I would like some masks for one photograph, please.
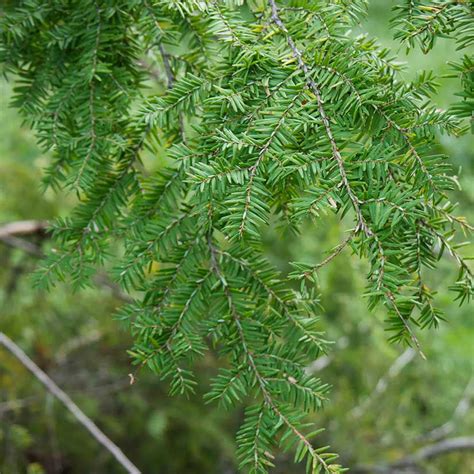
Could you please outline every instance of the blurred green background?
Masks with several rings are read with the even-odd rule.
[[[32,289],[29,275],[38,263],[38,257],[0,242],[0,329],[22,347],[80,406],[144,473],[175,474],[235,474],[234,434],[242,418],[242,408],[226,413],[214,405],[204,405],[202,395],[217,364],[211,354],[197,366],[201,389],[192,399],[167,397],[167,388],[148,372],[140,372],[137,383],[130,385],[127,374],[132,371],[126,351],[131,345],[130,337],[113,315],[122,303],[116,290],[99,281],[95,288],[73,293],[66,283],[48,293]],[[313,416],[317,425],[327,429],[318,442],[331,445],[341,456],[341,463],[360,472],[375,472],[371,466],[393,462],[440,438],[474,434],[474,328],[473,305],[460,308],[452,300],[447,287],[455,280],[454,267],[446,257],[431,278],[447,320],[440,328],[423,331],[419,337],[428,360],[424,361],[411,350],[386,343],[383,309],[369,314],[363,297],[365,264],[345,252],[321,273],[322,307],[321,325],[335,343],[330,354],[317,360],[311,368],[333,386],[331,398],[324,411]],[[0,473],[119,473],[123,471],[112,458],[41,385],[22,365],[0,346]],[[48,219],[67,212],[74,199],[49,191],[42,193],[40,185],[42,170],[47,161],[14,109],[8,107],[12,87],[4,81],[0,82],[0,224],[27,219]],[[450,71],[447,62],[460,56],[450,40],[440,40],[429,56],[415,50],[407,55],[392,39],[388,24],[392,1],[372,0],[369,17],[361,30],[377,36],[382,44],[393,47],[400,60],[407,62],[403,77],[410,79],[420,69],[430,69],[440,76]],[[330,216],[316,225],[308,225],[300,240],[280,237],[270,230],[265,238],[270,259],[285,272],[288,261],[317,261],[342,239],[344,229]],[[439,137],[439,148],[451,156],[456,170],[462,170],[460,181],[462,189],[453,193],[452,199],[461,202],[457,212],[474,222],[474,151],[472,135],[458,139]],[[465,451],[438,457],[423,465],[426,473],[466,474],[474,472],[474,452]],[[440,107],[448,107],[460,85],[456,79],[441,79],[439,93],[433,98]],[[289,456],[279,455],[275,473],[302,473],[302,469],[293,465]],[[51,245],[45,234],[27,237],[38,249]],[[473,246],[461,250],[467,255]]]

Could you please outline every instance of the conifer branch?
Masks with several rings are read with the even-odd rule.
[[[97,2],[94,3],[97,17],[97,22],[96,37],[92,57],[92,61],[91,76],[89,80],[89,103],[90,125],[90,135],[89,139],[90,141],[87,153],[83,160],[74,183],[75,187],[81,184],[83,174],[88,165],[92,155],[95,151],[97,141],[95,109],[94,104],[96,92],[95,77],[97,69],[101,30],[101,11]]]
[[[324,103],[320,89],[316,82],[311,78],[309,69],[303,59],[303,56],[297,47],[291,36],[290,36],[286,27],[280,18],[275,0],[269,0],[269,4],[271,8],[271,19],[286,37],[289,46],[297,62],[299,67],[304,74],[310,88],[316,97],[319,113],[327,136],[330,142],[334,159],[336,160],[344,187],[351,201],[352,205],[357,217],[357,226],[356,231],[360,229],[369,237],[373,237],[374,233],[367,224],[360,208],[359,198],[357,198],[350,185],[345,168],[343,159],[337,145],[331,128],[330,121],[327,115],[324,107]]]
[[[462,82],[464,102],[442,112],[428,101],[436,86],[432,74],[423,74],[408,84],[399,75],[400,68],[390,53],[368,37],[347,34],[364,14],[364,0],[326,2],[325,8],[308,3],[294,4],[269,0],[263,9],[258,2],[179,0],[122,2],[102,10],[97,0],[43,4],[40,16],[29,3],[19,11],[14,1],[0,19],[0,61],[21,80],[14,100],[45,148],[55,154],[44,181],[56,188],[73,185],[80,201],[69,217],[58,219],[51,234],[57,244],[38,276],[46,287],[69,277],[79,286],[87,284],[98,265],[117,259],[114,271],[125,291],[138,297],[121,310],[121,318],[129,323],[136,344],[130,353],[139,367],[146,365],[170,383],[170,393],[192,392],[195,383],[191,369],[194,359],[208,350],[207,338],[230,366],[217,374],[207,398],[229,406],[259,393],[260,403],[249,408],[237,437],[242,467],[265,472],[272,463],[273,434],[281,429],[284,447],[297,440],[296,461],[306,457],[309,469],[323,470],[322,458],[331,472],[340,470],[331,453],[311,447],[308,439],[317,433],[302,434],[301,415],[320,408],[328,387],[304,370],[328,345],[316,322],[319,308],[315,273],[350,245],[355,254],[369,261],[367,293],[370,310],[383,303],[387,311],[391,342],[406,342],[421,351],[413,326],[435,327],[442,318],[422,269],[437,266],[436,246],[461,270],[452,288],[462,304],[474,296],[472,270],[454,242],[454,232],[473,230],[463,217],[455,217],[446,194],[456,183],[443,156],[434,151],[438,132],[456,135],[464,132],[464,121],[471,116],[470,101],[472,60],[467,56],[453,67]],[[343,217],[349,212],[354,229],[317,264],[294,263],[295,271],[287,275],[274,269],[262,251],[262,226],[286,224],[297,234],[308,217],[318,220],[328,211]],[[473,44],[470,9],[456,2],[441,12],[430,28],[409,37],[423,25],[424,12],[414,4],[401,6],[398,25],[408,25],[396,37],[430,48],[437,35],[453,36],[461,49]],[[160,94],[144,98],[143,58],[155,56],[160,65]],[[160,157],[159,169],[150,171],[136,164],[145,146]],[[290,283],[303,278],[299,291]],[[111,250],[125,248],[112,257]],[[138,101],[145,104],[135,113]]]
[[[252,353],[248,346],[242,325],[240,316],[234,304],[231,292],[217,259],[217,251],[212,242],[212,239],[209,235],[208,241],[211,257],[211,268],[221,282],[227,300],[228,306],[237,329],[245,357],[250,365],[255,377],[261,393],[265,402],[282,421],[305,446],[313,460],[312,467],[312,473],[316,470],[317,464],[323,467],[325,473],[335,472],[316,451],[308,440],[280,410],[274,400],[267,387],[268,381],[260,372],[255,361]]]
[[[324,259],[319,263],[315,265],[310,269],[305,271],[303,274],[304,277],[309,277],[315,272],[326,265],[339,255],[343,251],[353,238],[355,233],[355,229],[352,229],[344,240],[334,248],[332,252]]]
[[[299,99],[299,94],[296,94],[279,118],[268,139],[260,150],[257,160],[249,169],[249,178],[246,190],[244,209],[239,230],[239,234],[241,238],[245,230],[245,226],[251,202],[253,183],[261,163],[267,153],[286,117]]]
[[[402,323],[406,330],[412,342],[418,351],[421,357],[426,360],[426,357],[421,348],[421,346],[414,332],[406,319],[402,314],[400,310],[392,293],[387,291],[386,296],[396,314]]]

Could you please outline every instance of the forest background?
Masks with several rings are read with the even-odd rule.
[[[68,285],[59,285],[50,292],[33,290],[29,275],[36,266],[41,248],[50,245],[47,234],[41,233],[28,237],[29,249],[16,248],[0,240],[0,329],[22,347],[80,406],[143,472],[166,474],[230,474],[236,472],[234,434],[243,416],[241,409],[227,412],[203,403],[201,392],[190,398],[168,397],[167,388],[151,373],[142,370],[135,385],[129,385],[130,360],[126,351],[133,344],[129,334],[113,316],[122,301],[120,292],[106,280],[99,280],[95,288],[72,292]],[[329,404],[314,417],[318,425],[326,428],[321,444],[329,444],[340,454],[342,463],[357,472],[375,472],[376,466],[387,466],[437,441],[474,434],[474,324],[472,304],[459,308],[447,290],[456,275],[447,257],[431,278],[448,321],[419,335],[427,360],[423,360],[411,349],[388,344],[383,324],[383,309],[375,318],[368,313],[363,294],[364,263],[345,252],[335,262],[321,272],[323,326],[334,344],[329,355],[318,359],[311,368],[333,386]],[[0,348],[0,473],[121,473],[123,468],[109,455],[12,355]],[[66,213],[73,203],[67,196],[40,191],[41,172],[47,161],[15,110],[8,107],[12,87],[2,79],[0,91],[0,225],[21,220],[47,220]],[[416,49],[406,56],[389,29],[390,8],[388,0],[372,0],[368,19],[361,30],[377,37],[383,45],[393,47],[401,61],[406,62],[404,77],[411,78],[420,69],[432,70],[439,78],[440,87],[433,100],[442,108],[454,101],[453,92],[460,89],[458,80],[441,77],[449,72],[448,62],[460,57],[451,41],[439,40],[433,51],[426,56]],[[320,227],[308,226],[301,239],[279,242],[270,231],[265,238],[271,260],[284,271],[288,261],[317,261],[324,257],[323,251],[339,243],[342,232],[335,219],[328,216]],[[457,214],[474,223],[474,142],[471,134],[460,139],[439,137],[439,148],[451,156],[456,170],[462,170],[459,189],[452,198],[460,203]],[[435,457],[422,463],[420,472],[461,474],[473,472],[474,451],[462,451]],[[205,382],[215,370],[216,361],[210,354],[199,364],[199,378]],[[299,469],[282,455],[275,473],[297,473]],[[160,167],[160,157],[149,157],[151,166]],[[466,256],[474,249],[470,246],[460,250]]]

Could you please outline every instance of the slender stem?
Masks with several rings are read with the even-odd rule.
[[[140,474],[140,470],[129,460],[116,444],[105,435],[97,426],[72,400],[46,373],[37,366],[34,362],[18,345],[2,332],[0,332],[0,345],[4,347],[24,366],[44,385],[46,389],[66,407],[69,411],[90,433],[102,446],[106,448],[127,472],[133,474]]]
[[[358,224],[357,230],[361,229],[369,237],[374,236],[373,231],[369,228],[361,211],[359,200],[353,191],[348,179],[343,159],[336,142],[332,131],[329,119],[325,110],[321,91],[318,85],[310,76],[310,71],[303,59],[302,53],[300,52],[279,15],[279,11],[277,6],[275,0],[269,0],[269,4],[271,8],[271,19],[286,37],[289,46],[297,62],[300,69],[304,74],[306,78],[308,86],[312,91],[316,97],[318,109],[325,131],[330,143],[334,159],[336,160],[345,189],[348,194],[354,210],[357,216]]]

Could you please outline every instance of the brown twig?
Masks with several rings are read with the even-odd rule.
[[[41,235],[45,232],[47,225],[47,221],[37,220],[24,220],[20,221],[17,221],[4,224],[0,226],[0,241],[11,247],[20,249],[27,253],[40,258],[42,256],[42,252],[39,246],[22,238],[21,236],[32,235],[36,234]]]

